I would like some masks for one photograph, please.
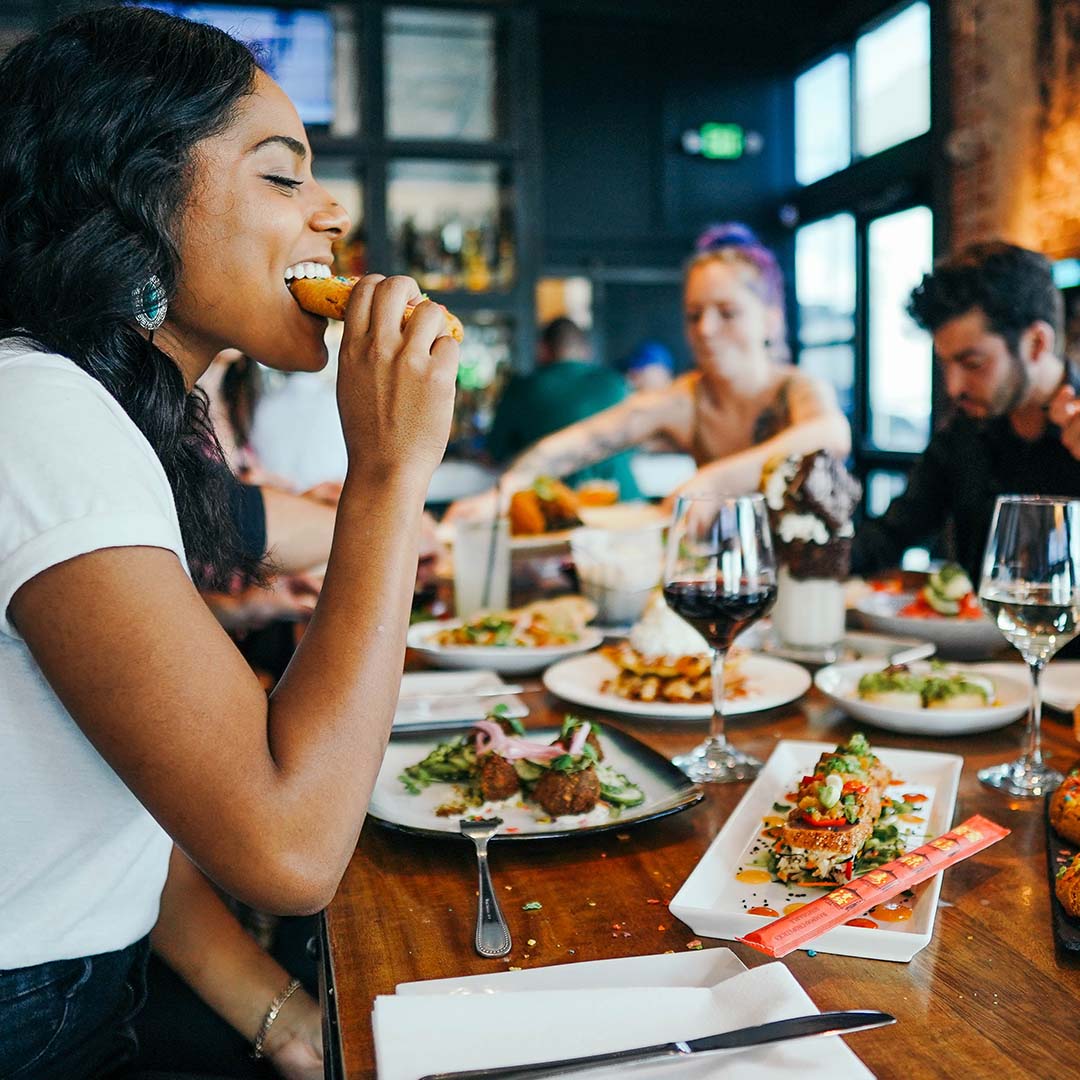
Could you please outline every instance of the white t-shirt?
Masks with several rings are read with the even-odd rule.
[[[146,935],[156,920],[171,847],[169,837],[90,744],[44,678],[8,616],[11,599],[21,585],[50,566],[95,550],[123,545],[168,548],[188,571],[171,488],[158,458],[138,428],[100,384],[67,359],[0,340],[0,970],[117,950]]]

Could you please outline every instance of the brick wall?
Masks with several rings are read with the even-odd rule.
[[[954,247],[995,236],[1041,250],[1054,257],[1080,254],[1080,0],[953,0],[949,12],[952,129],[945,141],[951,176],[952,239]]]

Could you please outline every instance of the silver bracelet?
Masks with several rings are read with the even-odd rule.
[[[260,1060],[263,1056],[263,1048],[264,1042],[272,1026],[284,1005],[301,985],[300,979],[293,978],[287,985],[272,1001],[263,1019],[254,1041],[252,1057]]]

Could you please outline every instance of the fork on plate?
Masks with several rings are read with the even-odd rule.
[[[502,819],[494,817],[478,820],[462,819],[459,824],[461,833],[473,840],[476,850],[479,873],[479,892],[475,942],[476,951],[482,956],[494,958],[503,956],[510,952],[512,943],[509,930],[499,906],[489,872],[487,845],[502,824]]]

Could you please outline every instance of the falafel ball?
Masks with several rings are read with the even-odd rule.
[[[1076,917],[1080,916],[1080,853],[1072,859],[1055,881],[1055,895],[1070,916]]]
[[[1051,797],[1049,808],[1050,822],[1057,833],[1065,839],[1075,844],[1080,844],[1080,767],[1074,767]]]
[[[562,815],[587,813],[593,809],[599,800],[601,789],[595,767],[574,772],[546,771],[533,788],[532,796],[550,816],[557,817]]]
[[[598,763],[604,760],[604,754],[596,732],[596,726],[591,723],[589,733],[585,740],[587,744],[593,747]],[[568,751],[576,730],[576,726],[569,730],[565,736],[557,739],[555,744],[560,746]]]
[[[477,782],[484,801],[496,801],[512,797],[520,792],[520,781],[513,764],[492,751],[479,758]]]

